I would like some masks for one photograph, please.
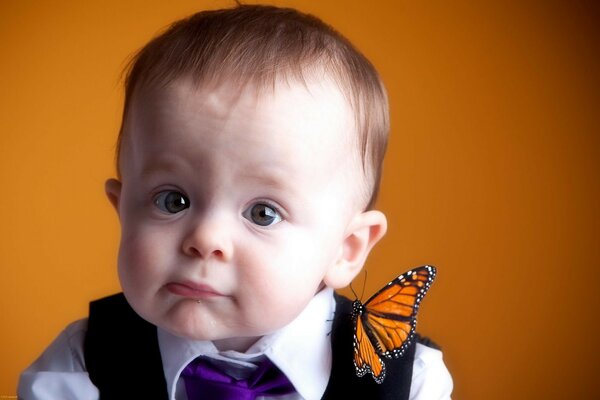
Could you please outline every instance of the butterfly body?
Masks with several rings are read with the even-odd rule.
[[[364,303],[358,300],[353,301],[354,337],[354,363],[357,375],[361,377],[369,372],[377,383],[382,383],[385,377],[385,364],[382,357],[390,359],[401,357],[410,344],[416,327],[416,317],[421,300],[427,292],[436,274],[435,267],[427,265],[409,271],[399,276],[384,287]]]

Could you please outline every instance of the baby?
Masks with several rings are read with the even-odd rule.
[[[361,269],[371,249],[386,233],[386,217],[374,208],[388,133],[388,110],[385,90],[375,69],[346,39],[316,18],[290,9],[246,5],[228,9],[198,13],[171,26],[167,31],[147,44],[131,62],[127,76],[125,105],[118,145],[118,178],[106,181],[106,194],[118,213],[122,231],[118,267],[123,293],[91,303],[89,318],[70,325],[21,377],[18,395],[25,399],[109,398],[172,399],[246,398],[247,392],[230,395],[208,383],[192,383],[207,370],[238,382],[263,370],[280,377],[273,390],[258,389],[258,398],[295,399],[338,398],[349,391],[358,398],[449,398],[453,383],[442,361],[441,351],[418,343],[400,359],[387,361],[388,378],[381,384],[355,374],[352,359],[351,304],[333,291],[348,285]]]

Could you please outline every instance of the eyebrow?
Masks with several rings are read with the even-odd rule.
[[[147,177],[152,175],[158,172],[175,172],[179,167],[178,163],[173,159],[169,159],[161,158],[159,160],[147,163],[143,168],[141,172],[141,177]]]
[[[267,172],[264,168],[248,168],[242,173],[240,175],[244,180],[253,181],[259,182],[265,185],[270,187],[281,188],[287,188],[293,186],[287,183],[291,181],[283,175],[284,174],[271,171]]]
[[[294,195],[299,195],[293,183],[292,179],[288,178],[285,173],[280,172],[277,168],[266,167],[262,164],[248,166],[237,176],[247,182],[251,182],[257,185],[262,185],[277,190],[290,192]],[[141,178],[147,178],[157,173],[174,173],[181,170],[182,166],[180,161],[175,157],[162,157],[147,163],[143,167],[141,173]]]

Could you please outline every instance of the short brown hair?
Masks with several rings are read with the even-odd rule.
[[[117,145],[117,170],[120,169],[119,158],[124,130],[124,122],[135,91],[144,86],[165,85],[180,77],[190,77],[197,83],[221,83],[226,80],[242,86],[252,82],[259,87],[274,85],[278,78],[290,78],[304,81],[307,76],[318,72],[334,79],[353,109],[358,130],[358,143],[367,190],[370,194],[366,209],[374,205],[378,191],[389,128],[389,117],[387,95],[381,79],[373,66],[346,38],[314,16],[302,13],[293,9],[259,5],[239,5],[234,8],[200,12],[174,23],[163,33],[152,40],[136,53],[126,67],[125,100],[123,119]]]

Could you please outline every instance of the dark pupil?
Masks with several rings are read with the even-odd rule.
[[[262,204],[258,204],[253,207],[251,211],[251,215],[253,222],[259,225],[264,226],[270,225],[276,217],[276,212],[271,208],[266,205]]]
[[[166,196],[165,201],[165,207],[168,211],[172,213],[176,213],[181,211],[188,207],[187,201],[185,197],[179,193],[175,192],[171,192]]]

